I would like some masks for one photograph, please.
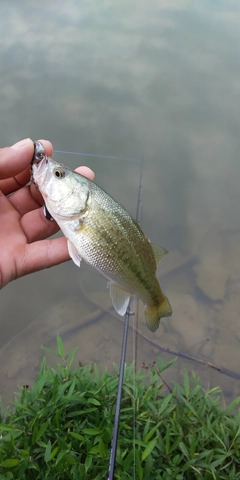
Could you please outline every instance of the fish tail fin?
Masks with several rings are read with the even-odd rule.
[[[150,331],[154,332],[158,329],[160,320],[163,317],[171,316],[172,312],[172,309],[168,300],[166,296],[163,296],[163,299],[159,305],[155,306],[153,306],[145,307],[145,318],[147,325],[150,330]]]

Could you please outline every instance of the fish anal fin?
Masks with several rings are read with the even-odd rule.
[[[155,244],[150,241],[151,246],[153,251],[157,266],[161,260],[168,252],[167,250],[162,247]]]
[[[108,285],[110,289],[110,296],[112,300],[113,304],[114,307],[118,314],[122,316],[125,314],[128,306],[131,294],[125,290],[123,289],[117,284],[109,282]]]
[[[68,250],[70,256],[75,264],[79,267],[80,267],[81,262],[82,258],[73,244],[68,240],[67,242]]]

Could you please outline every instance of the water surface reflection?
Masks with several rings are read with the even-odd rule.
[[[57,149],[139,158],[144,160],[142,226],[149,238],[165,247],[171,252],[161,263],[158,276],[173,308],[173,316],[163,321],[156,336],[147,331],[140,306],[138,327],[142,333],[160,344],[173,350],[189,353],[240,373],[239,356],[240,223],[239,216],[240,193],[239,146],[239,65],[240,7],[233,1],[214,3],[206,0],[200,4],[186,1],[138,1],[135,9],[127,1],[98,3],[71,0],[57,9],[55,3],[39,7],[26,0],[21,2],[2,3],[0,59],[1,145],[11,144],[24,137],[49,138]],[[122,325],[109,308],[110,303],[105,281],[85,265],[79,270],[71,262],[53,269],[35,274],[8,285],[0,294],[0,335],[1,393],[5,397],[16,389],[17,384],[29,384],[36,372],[42,353],[40,345],[54,346],[56,332],[62,333],[66,348],[79,345],[78,359],[84,362],[97,361],[101,367],[119,361],[122,333]],[[125,206],[131,213],[135,215],[139,174],[138,164],[129,162],[57,156],[72,168],[83,162],[95,170],[97,182]],[[240,381],[223,376],[215,370],[179,358],[169,373],[169,381],[181,377],[184,368],[197,370],[206,386],[221,385],[229,399],[240,392]],[[151,363],[160,352],[140,336],[137,340],[137,362]],[[128,347],[128,361],[133,361],[131,338]]]

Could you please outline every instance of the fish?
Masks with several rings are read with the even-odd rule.
[[[156,276],[157,265],[168,252],[162,247],[156,245],[149,240],[143,232],[139,225],[122,206],[94,182],[47,156],[43,152],[39,155],[35,154],[32,164],[32,180],[43,197],[48,218],[54,218],[67,240],[68,252],[74,263],[80,267],[82,259],[96,269],[107,279],[113,306],[119,315],[125,315],[131,295],[134,294],[144,302],[144,311],[146,323],[151,332],[155,332],[159,326],[160,318],[172,315],[172,310],[168,298],[164,295]]]

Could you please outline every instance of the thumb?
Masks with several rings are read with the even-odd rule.
[[[12,177],[18,174],[24,170],[30,165],[34,152],[34,146],[32,140],[29,138],[20,141],[11,147],[7,147],[0,149],[0,178],[4,179]]]
[[[34,150],[34,145],[33,141],[29,138],[19,141],[11,147],[7,147],[0,149],[0,179],[5,179],[13,177],[24,171],[24,170],[28,168],[33,158]],[[43,144],[46,155],[51,155],[53,147],[50,141],[44,140],[39,140]]]

